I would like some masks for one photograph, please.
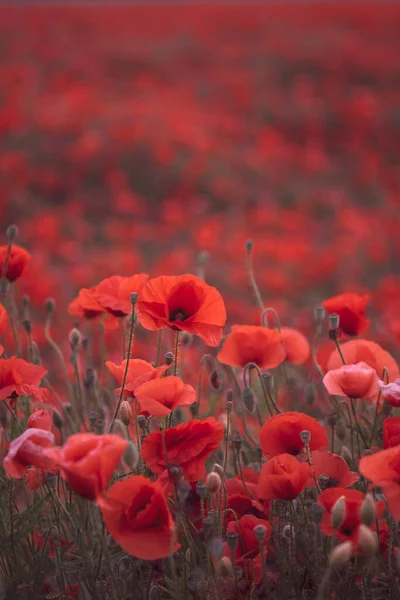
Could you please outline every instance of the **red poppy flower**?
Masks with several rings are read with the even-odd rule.
[[[9,444],[9,451],[3,462],[4,469],[9,477],[21,479],[29,466],[33,466],[38,469],[49,471],[54,468],[54,461],[47,454],[45,450],[53,446],[55,440],[52,433],[41,429],[30,428]]]
[[[68,307],[68,314],[89,319],[95,318],[102,314],[106,313],[106,309],[98,302],[94,296],[94,292],[96,291],[96,286],[88,289],[84,288],[79,291],[78,297],[71,302]]]
[[[249,326],[233,325],[231,333],[227,335],[222,348],[217,357],[220,362],[231,366],[244,367],[250,363],[254,363],[261,369],[273,368],[278,366],[286,359],[286,353],[282,343],[282,337],[278,330],[273,330],[260,326]]]
[[[226,508],[231,510],[239,517],[248,514],[252,514],[260,518],[267,518],[269,514],[269,501],[258,502],[257,487],[259,477],[259,473],[245,466],[242,470],[242,474],[225,481],[226,501]],[[235,520],[235,516],[229,511],[226,512],[226,521]],[[243,485],[242,476],[245,483]]]
[[[341,344],[341,351],[347,365],[364,362],[375,370],[379,378],[381,378],[385,366],[388,370],[390,382],[399,377],[399,368],[394,358],[378,344],[368,340],[358,339],[348,341]],[[329,358],[327,366],[329,370],[339,369],[343,364],[342,360],[337,349],[335,349]]]
[[[124,388],[124,396],[129,397],[134,397],[136,389],[138,389],[142,384],[160,377],[169,369],[168,365],[163,365],[156,368],[146,361],[139,359],[130,359],[128,367],[126,382]],[[117,380],[121,386],[123,379],[126,366],[126,359],[119,366],[109,360],[105,364],[109,370]],[[116,390],[117,395],[120,393],[120,388]]]
[[[318,502],[324,509],[324,513],[320,528],[322,532],[329,536],[333,535],[335,531],[332,525],[331,520],[332,509],[337,501],[343,496],[345,499],[345,517],[343,522],[340,527],[336,531],[337,538],[341,541],[346,541],[350,540],[355,548],[358,546],[358,530],[361,523],[360,518],[360,510],[365,496],[361,491],[343,488],[331,488],[323,491],[318,498]],[[384,509],[384,502],[380,501],[376,503],[376,512],[378,518],[382,516]],[[375,530],[375,523],[371,526],[371,530]]]
[[[125,551],[134,556],[143,560],[155,560],[169,556],[180,547],[174,540],[175,533],[173,520],[160,486],[157,482],[153,483],[145,477],[139,475],[130,477],[116,483],[109,488],[105,497],[97,499],[105,523],[111,535]]]
[[[280,454],[267,461],[262,467],[257,487],[257,496],[264,499],[287,500],[292,500],[297,497],[306,486],[312,472],[312,468],[308,464],[300,462],[293,456],[289,454]]]
[[[260,431],[260,443],[264,456],[273,456],[281,454],[287,454],[296,455],[302,452],[304,448],[304,444],[300,437],[301,431],[307,431],[311,434],[309,446],[311,450],[315,450],[324,448],[328,445],[328,441],[325,429],[312,417],[302,413],[296,412],[288,412],[276,415],[270,418],[265,422]]]
[[[400,378],[395,381],[391,383],[385,385],[383,381],[380,380],[378,383],[381,393],[381,394],[384,399],[386,403],[394,407],[400,407]]]
[[[216,289],[208,285],[201,279],[193,275],[184,275],[182,276],[163,276],[149,280],[142,290],[138,303],[139,319],[144,328],[155,331],[169,326],[176,331],[184,330],[202,338],[205,343],[210,346],[216,346],[220,343],[222,336],[222,330],[226,321],[226,313],[223,299]]]
[[[265,538],[262,544],[265,550],[272,531],[270,523],[264,519],[260,519],[253,515],[243,515],[238,521],[234,520],[230,522],[227,527],[227,534],[233,532],[238,534],[238,545],[234,552],[235,564],[243,568],[243,561],[246,559],[250,559],[256,557],[260,551],[260,544],[254,532],[254,528],[261,525],[261,526],[265,527]],[[226,543],[223,555],[230,557],[231,553]]]
[[[366,457],[362,457],[359,464],[359,469],[362,475],[371,481],[376,485],[382,488],[388,503],[388,507],[394,518],[400,521],[400,445],[396,445]]]
[[[141,385],[136,391],[135,396],[139,403],[141,412],[147,413],[155,417],[162,417],[168,415],[173,410],[179,406],[189,405],[196,401],[196,392],[192,386],[183,383],[181,377],[172,376],[161,379],[155,379]]]
[[[129,277],[113,276],[102,281],[98,284],[93,292],[93,296],[99,303],[106,310],[116,317],[123,317],[130,314],[132,310],[130,295],[132,293],[140,294],[148,279],[148,274],[138,274]]]
[[[97,435],[89,433],[79,433],[70,436],[62,448],[56,448],[47,451],[47,455],[60,467],[62,476],[76,493],[85,498],[92,500],[103,493],[110,480],[112,475],[128,445],[128,441],[114,435]]]
[[[383,423],[383,439],[384,449],[395,446],[400,444],[400,417],[394,416],[395,417],[386,418]]]
[[[51,431],[52,423],[52,418],[50,413],[46,410],[38,410],[30,415],[27,422],[28,428],[42,429],[47,431]]]
[[[6,273],[5,275],[9,282],[13,282],[23,275],[32,257],[25,249],[15,245],[12,245],[9,257]],[[0,275],[2,273],[8,250],[8,246],[0,246]]]
[[[343,365],[338,369],[331,370],[323,377],[323,382],[329,394],[351,398],[371,398],[375,397],[379,389],[378,382],[378,377],[374,369],[364,362],[355,364]]]
[[[298,364],[304,364],[310,356],[311,351],[310,349],[310,345],[306,337],[296,329],[286,327],[282,327],[281,330],[282,343],[286,354],[286,359],[289,363]]]
[[[43,377],[47,374],[47,370],[38,365],[34,365],[16,357],[12,357],[8,359],[0,359],[0,400],[22,395],[31,396],[36,400],[41,401],[46,401],[48,396],[47,390],[38,387]]]
[[[324,475],[325,479],[324,484],[326,488],[339,487],[350,487],[358,481],[359,477],[358,473],[350,471],[348,464],[342,457],[334,454],[326,450],[316,450],[311,453],[312,462],[317,479]],[[307,485],[308,486],[313,487],[315,483],[313,475],[312,475]]]
[[[361,296],[351,293],[345,293],[325,300],[322,305],[329,314],[335,313],[339,315],[340,319],[340,327],[345,334],[352,335],[358,335],[368,329],[370,322],[365,316],[365,312],[369,299],[368,295]]]
[[[204,476],[206,469],[206,461],[209,457],[219,446],[224,434],[224,428],[222,424],[211,416],[203,421],[194,419],[186,423],[181,424],[173,428],[166,429],[164,435],[161,431],[152,433],[144,439],[141,450],[141,456],[151,470],[155,473],[161,473],[168,466],[163,441],[163,434],[165,438],[165,445],[168,457],[168,464],[181,466],[185,480],[190,482],[199,480]]]

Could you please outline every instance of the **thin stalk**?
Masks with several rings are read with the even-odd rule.
[[[253,269],[252,258],[252,251],[254,246],[252,242],[248,242],[246,245],[246,267],[250,282],[252,288],[258,305],[262,314],[264,311],[264,307],[261,295],[257,284],[255,278]]]
[[[175,343],[174,362],[173,375],[176,376],[177,374],[178,369],[179,353],[179,336],[180,332],[178,329],[175,334]]]

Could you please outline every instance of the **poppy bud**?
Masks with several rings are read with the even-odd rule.
[[[317,306],[314,310],[314,318],[316,322],[320,322],[324,320],[325,316],[325,308],[321,306]]]
[[[307,430],[304,430],[300,432],[300,438],[304,445],[307,446],[309,445],[311,437],[311,433]]]
[[[352,554],[352,542],[346,541],[333,549],[329,556],[329,563],[330,567],[339,570],[346,566],[346,564],[350,561]]]
[[[70,332],[69,337],[69,341],[72,351],[76,350],[79,345],[81,341],[82,337],[78,329],[77,328],[73,328]]]
[[[367,526],[370,526],[374,524],[376,519],[376,510],[375,501],[372,495],[368,493],[365,497],[360,509],[360,519],[363,524]]]
[[[54,312],[53,311],[55,307],[55,300],[52,298],[48,298],[45,303],[45,308],[48,313]]]
[[[340,322],[340,318],[338,314],[334,313],[332,313],[329,317],[329,321],[331,329],[334,331],[338,329],[339,327]]]
[[[350,452],[346,446],[342,446],[341,453],[341,455],[344,459],[349,465],[352,463],[352,456]]]
[[[238,545],[238,534],[235,532],[231,531],[227,533],[226,537],[226,541],[228,546],[232,553],[235,551]]]
[[[124,400],[123,400],[121,404],[120,410],[119,414],[122,421],[125,426],[129,426],[132,420],[132,410],[130,405],[128,401]]]
[[[213,370],[212,374],[211,372],[210,382],[212,386],[215,390],[218,390],[220,387],[220,380],[218,374],[216,370]]]
[[[219,574],[223,577],[231,577],[233,574],[233,570],[232,563],[229,557],[223,556],[219,564]]]
[[[311,383],[306,385],[304,392],[304,399],[307,406],[310,406],[314,404],[317,396],[314,384]]]
[[[175,484],[179,482],[179,481],[182,477],[182,471],[180,467],[176,465],[173,465],[168,468],[168,473],[170,481]]]
[[[124,461],[127,466],[132,469],[136,468],[138,462],[139,456],[138,451],[135,445],[132,441],[130,441],[124,453],[123,458]]]
[[[139,297],[139,294],[135,292],[131,292],[129,297],[133,309],[134,305],[135,306]]]
[[[212,472],[208,474],[206,481],[206,487],[209,493],[213,494],[218,491],[221,487],[222,483],[221,478],[219,474],[215,472]]]
[[[248,241],[247,239],[245,246],[246,244],[246,250],[249,252],[253,249],[254,245],[254,244],[253,240],[249,239]]]
[[[174,359],[174,354],[171,352],[167,352],[165,355],[164,361],[166,365],[171,365]]]
[[[344,441],[346,438],[347,434],[347,430],[345,425],[343,421],[338,421],[335,428],[335,432],[337,437],[340,441]]]
[[[214,472],[218,474],[222,479],[223,474],[223,470],[222,466],[218,463],[214,463],[212,470]]]
[[[267,529],[264,525],[260,524],[254,527],[253,530],[255,536],[260,543],[262,543],[265,539],[267,531]]]
[[[331,514],[331,522],[333,529],[337,529],[341,526],[345,519],[346,515],[346,504],[345,497],[341,496],[335,503],[332,509]]]
[[[378,541],[376,533],[372,532],[365,524],[360,524],[358,531],[358,539],[359,545],[363,553],[367,556],[371,556],[375,554],[378,548]]]
[[[6,235],[11,242],[18,234],[19,232],[19,229],[17,225],[13,224],[13,225],[8,226],[6,230]]]
[[[254,395],[252,389],[247,386],[243,389],[242,394],[242,400],[247,410],[251,413],[253,413],[256,405]]]
[[[238,433],[233,433],[231,437],[231,442],[234,449],[238,452],[241,450],[242,440],[242,438],[240,434]]]
[[[204,499],[206,496],[207,491],[205,483],[202,481],[198,481],[196,485],[196,491],[198,495],[201,499]]]
[[[57,411],[53,409],[52,418],[52,422],[54,426],[55,427],[60,430],[61,428],[62,430],[63,424],[64,424],[61,416]]]

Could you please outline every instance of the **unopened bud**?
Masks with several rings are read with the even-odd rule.
[[[53,311],[55,307],[55,300],[52,298],[48,298],[45,303],[45,308],[48,313],[54,312]]]
[[[165,355],[164,361],[166,365],[171,365],[174,359],[174,354],[171,352],[167,352]]]
[[[223,467],[218,463],[214,463],[212,470],[212,471],[216,473],[222,478],[223,474]]]
[[[254,396],[252,389],[248,386],[247,386],[243,389],[242,394],[242,400],[247,410],[251,413],[253,413],[255,409],[256,404]]]
[[[374,524],[376,519],[376,506],[375,501],[372,495],[369,492],[365,497],[360,509],[360,519],[363,524],[367,526],[370,526]]]
[[[123,459],[126,464],[129,468],[134,469],[137,465],[139,457],[138,451],[135,444],[131,441],[130,441],[124,453]]]
[[[314,318],[317,323],[318,323],[324,320],[326,312],[325,313],[325,308],[322,306],[316,306],[314,310]]]
[[[333,549],[329,556],[329,563],[330,567],[334,569],[339,570],[346,566],[350,560],[352,555],[352,542],[346,541]]]
[[[221,478],[219,474],[215,472],[212,472],[208,474],[206,481],[206,487],[209,493],[213,494],[218,491],[221,487],[222,483]]]
[[[335,428],[335,433],[337,437],[340,441],[344,441],[346,438],[347,434],[347,430],[346,426],[343,421],[338,421]]]
[[[10,241],[14,239],[18,234],[19,233],[19,229],[17,225],[15,224],[8,226],[6,230],[6,235]]]
[[[336,529],[340,528],[344,521],[346,516],[346,504],[345,497],[341,496],[335,503],[332,509],[331,514],[331,523],[333,528]]]
[[[125,426],[129,426],[132,420],[132,410],[130,405],[128,401],[127,400],[123,400],[121,404],[119,415],[122,421]]]
[[[207,493],[207,491],[205,483],[202,481],[198,481],[196,485],[196,491],[200,499],[204,499],[206,497]]]
[[[253,531],[255,536],[260,543],[264,542],[267,532],[267,528],[263,525],[261,524],[254,526]]]
[[[236,550],[236,549],[238,545],[238,534],[232,531],[227,533],[226,537],[226,541],[229,548],[232,551]]]
[[[308,430],[304,430],[300,432],[300,438],[304,445],[307,446],[309,445],[311,438],[311,434]]]
[[[73,328],[70,332],[69,337],[69,342],[72,350],[76,350],[78,347],[81,341],[81,335],[78,329],[77,328]]]
[[[340,320],[339,314],[333,313],[329,316],[329,321],[331,329],[335,331],[336,330],[339,328]]]
[[[317,397],[315,388],[314,384],[310,383],[306,385],[304,392],[304,400],[307,406],[312,406],[315,402]]]
[[[225,557],[222,557],[218,567],[220,576],[223,577],[229,577],[233,576],[233,570],[232,563],[229,557],[223,556]]]
[[[365,524],[361,524],[358,529],[358,540],[359,546],[362,551],[366,556],[370,556],[374,555],[377,551],[378,547],[378,539],[376,533],[371,531]]]

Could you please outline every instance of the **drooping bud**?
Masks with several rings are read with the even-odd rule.
[[[232,563],[229,557],[223,556],[225,557],[222,557],[218,567],[219,573],[222,577],[229,577],[233,576],[233,570]]]
[[[19,229],[17,225],[15,224],[11,224],[13,225],[8,226],[6,230],[6,235],[11,242],[18,234],[19,232]]]
[[[127,466],[132,469],[135,469],[138,463],[139,456],[137,448],[135,444],[131,441],[130,441],[126,449],[124,454],[123,459]]]
[[[130,405],[128,401],[127,400],[123,400],[120,408],[119,415],[122,421],[125,426],[129,426],[132,420],[132,410]]]
[[[370,526],[374,524],[376,519],[376,506],[375,501],[372,494],[368,493],[365,497],[361,506],[360,511],[360,519],[363,524],[367,526]]]
[[[367,556],[373,556],[377,552],[378,546],[378,539],[376,533],[371,531],[365,524],[361,524],[358,529],[358,540],[359,546],[364,554]]]
[[[350,560],[352,555],[352,542],[346,541],[333,549],[329,556],[329,563],[330,567],[334,569],[339,570],[346,566]]]
[[[213,494],[218,491],[221,487],[222,483],[221,478],[219,474],[215,472],[212,472],[208,474],[206,481],[206,487],[209,493]]]
[[[267,532],[267,528],[263,525],[261,524],[254,526],[253,531],[255,536],[260,543],[264,542]]]
[[[237,533],[233,531],[231,531],[227,533],[226,537],[226,541],[228,546],[232,553],[235,551],[238,545],[238,539],[239,537]]]
[[[326,312],[325,313],[325,308],[322,306],[316,306],[314,310],[314,318],[317,323],[318,323],[324,320]]]
[[[242,400],[247,410],[251,413],[253,413],[255,409],[256,405],[255,398],[252,389],[248,386],[247,386],[243,389],[242,394]]]
[[[308,430],[304,430],[300,432],[300,438],[304,445],[307,446],[309,445],[311,438],[311,434]]]
[[[346,515],[346,504],[345,497],[341,496],[335,503],[332,509],[331,514],[331,524],[334,529],[338,529],[343,523],[345,519]]]
[[[339,327],[340,322],[340,318],[338,314],[334,313],[332,313],[329,317],[329,321],[331,329],[334,331],[338,329]]]

